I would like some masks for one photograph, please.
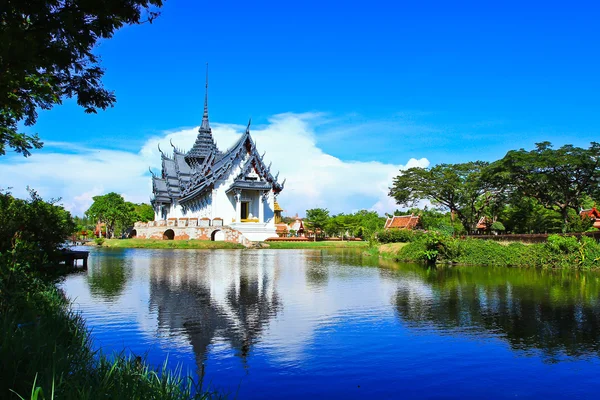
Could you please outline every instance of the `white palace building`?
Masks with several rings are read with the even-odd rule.
[[[155,220],[147,223],[137,222],[132,234],[140,238],[223,240],[244,243],[251,241],[262,241],[276,236],[275,221],[280,210],[275,198],[283,189],[285,182],[278,183],[278,174],[272,175],[270,166],[263,162],[264,155],[259,154],[250,133],[250,122],[245,132],[233,146],[225,151],[218,150],[213,138],[208,116],[208,80],[207,76],[203,116],[196,140],[192,148],[186,152],[179,150],[171,143],[173,150],[172,155],[167,155],[160,149],[162,164],[161,174],[157,176],[151,169],[153,194],[151,203],[155,211]]]

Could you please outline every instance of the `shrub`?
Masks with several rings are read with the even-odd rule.
[[[377,233],[377,239],[380,243],[384,244],[389,243],[406,243],[414,241],[422,235],[422,231],[415,231],[407,229],[391,229],[389,230],[382,230]]]
[[[69,212],[62,207],[56,204],[58,200],[44,201],[35,191],[30,189],[30,199],[26,200],[14,198],[9,192],[0,192],[0,252],[5,252],[12,248],[16,237],[30,244],[34,248],[47,254],[51,254],[63,245],[75,229],[75,225]]]
[[[547,243],[541,244],[535,244],[513,243],[506,245],[494,241],[469,238],[465,239],[457,239],[434,232],[430,232],[405,246],[398,252],[397,259],[401,261],[416,262],[451,262],[463,264],[553,268],[582,268],[587,269],[600,267],[600,244],[595,240],[585,236],[580,239],[575,237],[555,235],[550,236]]]
[[[491,224],[490,228],[493,231],[499,232],[502,232],[506,230],[505,226],[499,221],[497,221]]]
[[[94,239],[94,241],[98,246],[102,246],[104,244],[105,240],[105,238],[103,237],[98,237]]]

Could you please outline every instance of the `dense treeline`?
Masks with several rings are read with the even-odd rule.
[[[454,226],[455,221],[462,225],[458,233],[474,234],[478,223],[483,216],[489,232],[496,221],[502,223],[496,225],[497,230],[505,230],[512,233],[532,233],[586,231],[592,224],[579,216],[580,209],[592,207],[600,196],[600,144],[593,141],[588,149],[567,145],[555,150],[549,142],[537,143],[535,150],[527,151],[523,149],[510,151],[500,160],[491,163],[479,161],[459,164],[442,164],[429,168],[409,168],[395,178],[389,194],[402,206],[411,207],[421,200],[428,200],[433,204],[449,211],[441,222],[446,226]]]
[[[366,239],[370,238],[375,232],[383,227],[385,219],[381,217],[374,211],[361,210],[352,214],[346,214],[342,213],[335,215],[329,215],[328,209],[318,208],[307,210],[304,222],[307,228],[317,232],[317,237],[338,237],[343,238],[354,237]]]

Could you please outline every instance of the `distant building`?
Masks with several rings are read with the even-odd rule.
[[[420,226],[421,222],[421,216],[410,214],[412,215],[398,216],[388,217],[385,223],[384,228],[385,230],[394,229],[414,229]]]
[[[278,174],[271,174],[271,165],[265,165],[250,134],[250,122],[244,133],[232,147],[224,151],[219,150],[213,138],[208,116],[208,75],[207,78],[203,117],[195,143],[189,151],[181,151],[172,144],[173,150],[171,155],[165,154],[160,148],[162,167],[161,174],[155,175],[151,170],[153,194],[151,202],[155,212],[155,220],[147,224],[136,223],[135,230],[138,237],[162,237],[166,239],[204,239],[236,241],[242,242],[244,238],[250,241],[260,241],[276,236],[275,217],[276,196],[283,190],[284,184],[278,182]]]
[[[477,225],[476,226],[476,232],[479,234],[483,234],[487,232],[490,228],[494,221],[488,217],[486,216],[482,216],[478,221]]]
[[[290,223],[289,227],[289,231],[293,231],[292,230],[296,232],[296,236],[301,237],[305,237],[306,231],[305,233],[305,228],[302,219],[296,215],[295,220],[294,222]]]
[[[583,218],[588,217],[592,220],[593,224],[593,227],[596,228],[600,229],[600,210],[599,212],[595,206],[593,208],[585,210],[580,211],[580,216]]]

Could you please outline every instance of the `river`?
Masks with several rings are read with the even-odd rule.
[[[203,386],[240,399],[277,398],[462,398],[598,398],[600,382],[600,273],[479,267],[432,268],[416,265],[386,263],[352,250],[195,250],[91,249],[88,271],[69,275],[61,285],[91,329],[95,347],[106,353],[123,352],[146,356],[149,363],[161,366],[166,359],[172,369],[179,365],[197,378],[203,376]]]

